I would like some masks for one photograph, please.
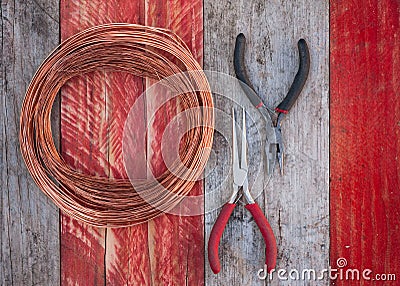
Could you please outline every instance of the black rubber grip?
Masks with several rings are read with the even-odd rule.
[[[246,39],[244,35],[241,32],[236,38],[234,54],[234,67],[236,76],[240,83],[243,90],[249,99],[252,104],[257,108],[261,107],[263,104],[261,99],[256,93],[249,79],[246,71],[244,62],[244,58]]]
[[[290,88],[286,96],[280,104],[276,108],[277,112],[287,113],[291,108],[294,104],[301,92],[307,79],[309,73],[310,65],[310,56],[308,46],[304,39],[300,39],[298,42],[299,60],[299,67],[298,71]]]

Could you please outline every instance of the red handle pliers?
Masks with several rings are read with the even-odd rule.
[[[208,247],[208,258],[212,271],[216,274],[220,272],[220,264],[218,252],[219,243],[223,232],[236,204],[243,195],[247,203],[245,207],[250,211],[264,239],[266,247],[266,263],[268,272],[275,268],[277,256],[277,249],[276,240],[271,227],[263,212],[250,194],[247,175],[248,175],[248,170],[246,150],[246,136],[245,115],[245,111],[243,108],[243,115],[241,135],[241,148],[240,163],[239,161],[239,157],[236,130],[235,115],[234,108],[233,111],[233,123],[232,127],[233,139],[233,145],[232,149],[233,153],[233,185],[234,191],[229,201],[223,207],[212,229],[209,240]]]

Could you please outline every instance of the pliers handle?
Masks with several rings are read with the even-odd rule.
[[[245,112],[244,107],[242,110],[242,114],[241,147],[240,156],[239,153],[236,127],[235,112],[233,107],[232,110],[232,146],[233,192],[231,198],[223,207],[212,229],[209,240],[208,247],[208,254],[209,262],[212,270],[216,275],[220,270],[220,263],[218,254],[218,250],[221,237],[238,200],[243,197],[246,202],[246,207],[252,215],[264,239],[266,247],[266,264],[269,271],[275,268],[277,256],[277,247],[275,237],[271,227],[263,212],[253,198],[249,190],[248,177],[248,167],[247,160]]]
[[[254,219],[264,239],[266,248],[265,251],[265,256],[268,273],[275,268],[277,257],[277,247],[276,240],[270,225],[264,214],[257,203],[252,203],[245,206],[250,212]],[[218,250],[221,238],[228,221],[237,203],[226,203],[223,207],[212,229],[209,240],[208,247],[208,257],[211,269],[215,274],[219,273],[221,268],[219,259]]]
[[[288,113],[300,94],[308,77],[310,66],[310,56],[308,47],[306,42],[303,38],[298,41],[299,61],[299,66],[298,71],[290,88],[287,94],[283,100],[275,109],[276,112],[285,114]],[[244,60],[244,56],[246,39],[243,33],[240,33],[236,39],[234,54],[234,66],[237,79],[238,78],[242,88],[251,102],[256,108],[265,107],[261,99],[254,90],[254,88],[249,79],[245,67]]]

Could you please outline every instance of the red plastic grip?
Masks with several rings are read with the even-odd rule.
[[[232,212],[236,205],[237,204],[226,203],[223,207],[212,229],[209,240],[208,245],[208,259],[212,270],[215,274],[219,273],[221,268],[219,258],[218,251],[220,240],[224,231],[226,225]]]
[[[263,102],[261,102],[256,106],[255,106],[257,109],[263,106],[264,106]]]
[[[262,235],[265,242],[266,248],[266,252],[265,256],[268,274],[276,267],[277,253],[277,249],[276,240],[271,227],[263,212],[260,208],[256,202],[252,204],[247,204],[245,207],[249,210],[253,217]]]
[[[279,113],[282,113],[287,114],[288,112],[288,110],[281,109],[277,107],[276,109],[275,107],[275,111]]]

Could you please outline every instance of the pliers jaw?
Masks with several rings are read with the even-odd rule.
[[[285,113],[279,113],[276,120],[274,124],[275,137],[276,141],[275,148],[277,149],[276,152],[276,158],[278,162],[281,175],[283,175],[284,171],[283,166],[284,166],[283,162],[284,154],[284,147],[282,134],[281,127],[281,122],[284,117]]]
[[[245,110],[246,109],[242,108],[242,121],[241,132],[239,133],[241,140],[241,149],[239,153],[236,127],[235,112],[234,108],[232,108],[232,136],[233,134],[232,143],[233,161],[232,165],[233,175],[233,193],[228,203],[237,203],[243,195],[246,200],[248,204],[254,203],[254,200],[250,194],[247,175],[248,175],[247,150],[246,127],[245,114]]]
[[[272,120],[272,127],[274,132],[268,136],[266,142],[265,151],[267,158],[267,170],[269,175],[273,174],[275,165],[277,160],[280,170],[280,174],[283,175],[284,169],[283,167],[284,149],[283,139],[281,129],[281,122],[284,116],[284,113],[272,114],[270,113]]]
[[[274,172],[274,167],[277,161],[279,166],[281,176],[284,172],[283,166],[284,150],[284,146],[282,142],[275,142],[273,143],[267,143],[267,145],[265,148],[265,152],[267,156],[267,170],[269,175],[273,174]],[[279,132],[281,131],[277,131],[275,132]]]
[[[284,154],[284,148],[281,131],[280,127],[275,127],[275,130],[277,141],[274,148],[276,149],[276,159],[278,162],[279,167],[280,171],[280,174],[283,175],[284,171],[283,165],[284,166],[283,162]]]

